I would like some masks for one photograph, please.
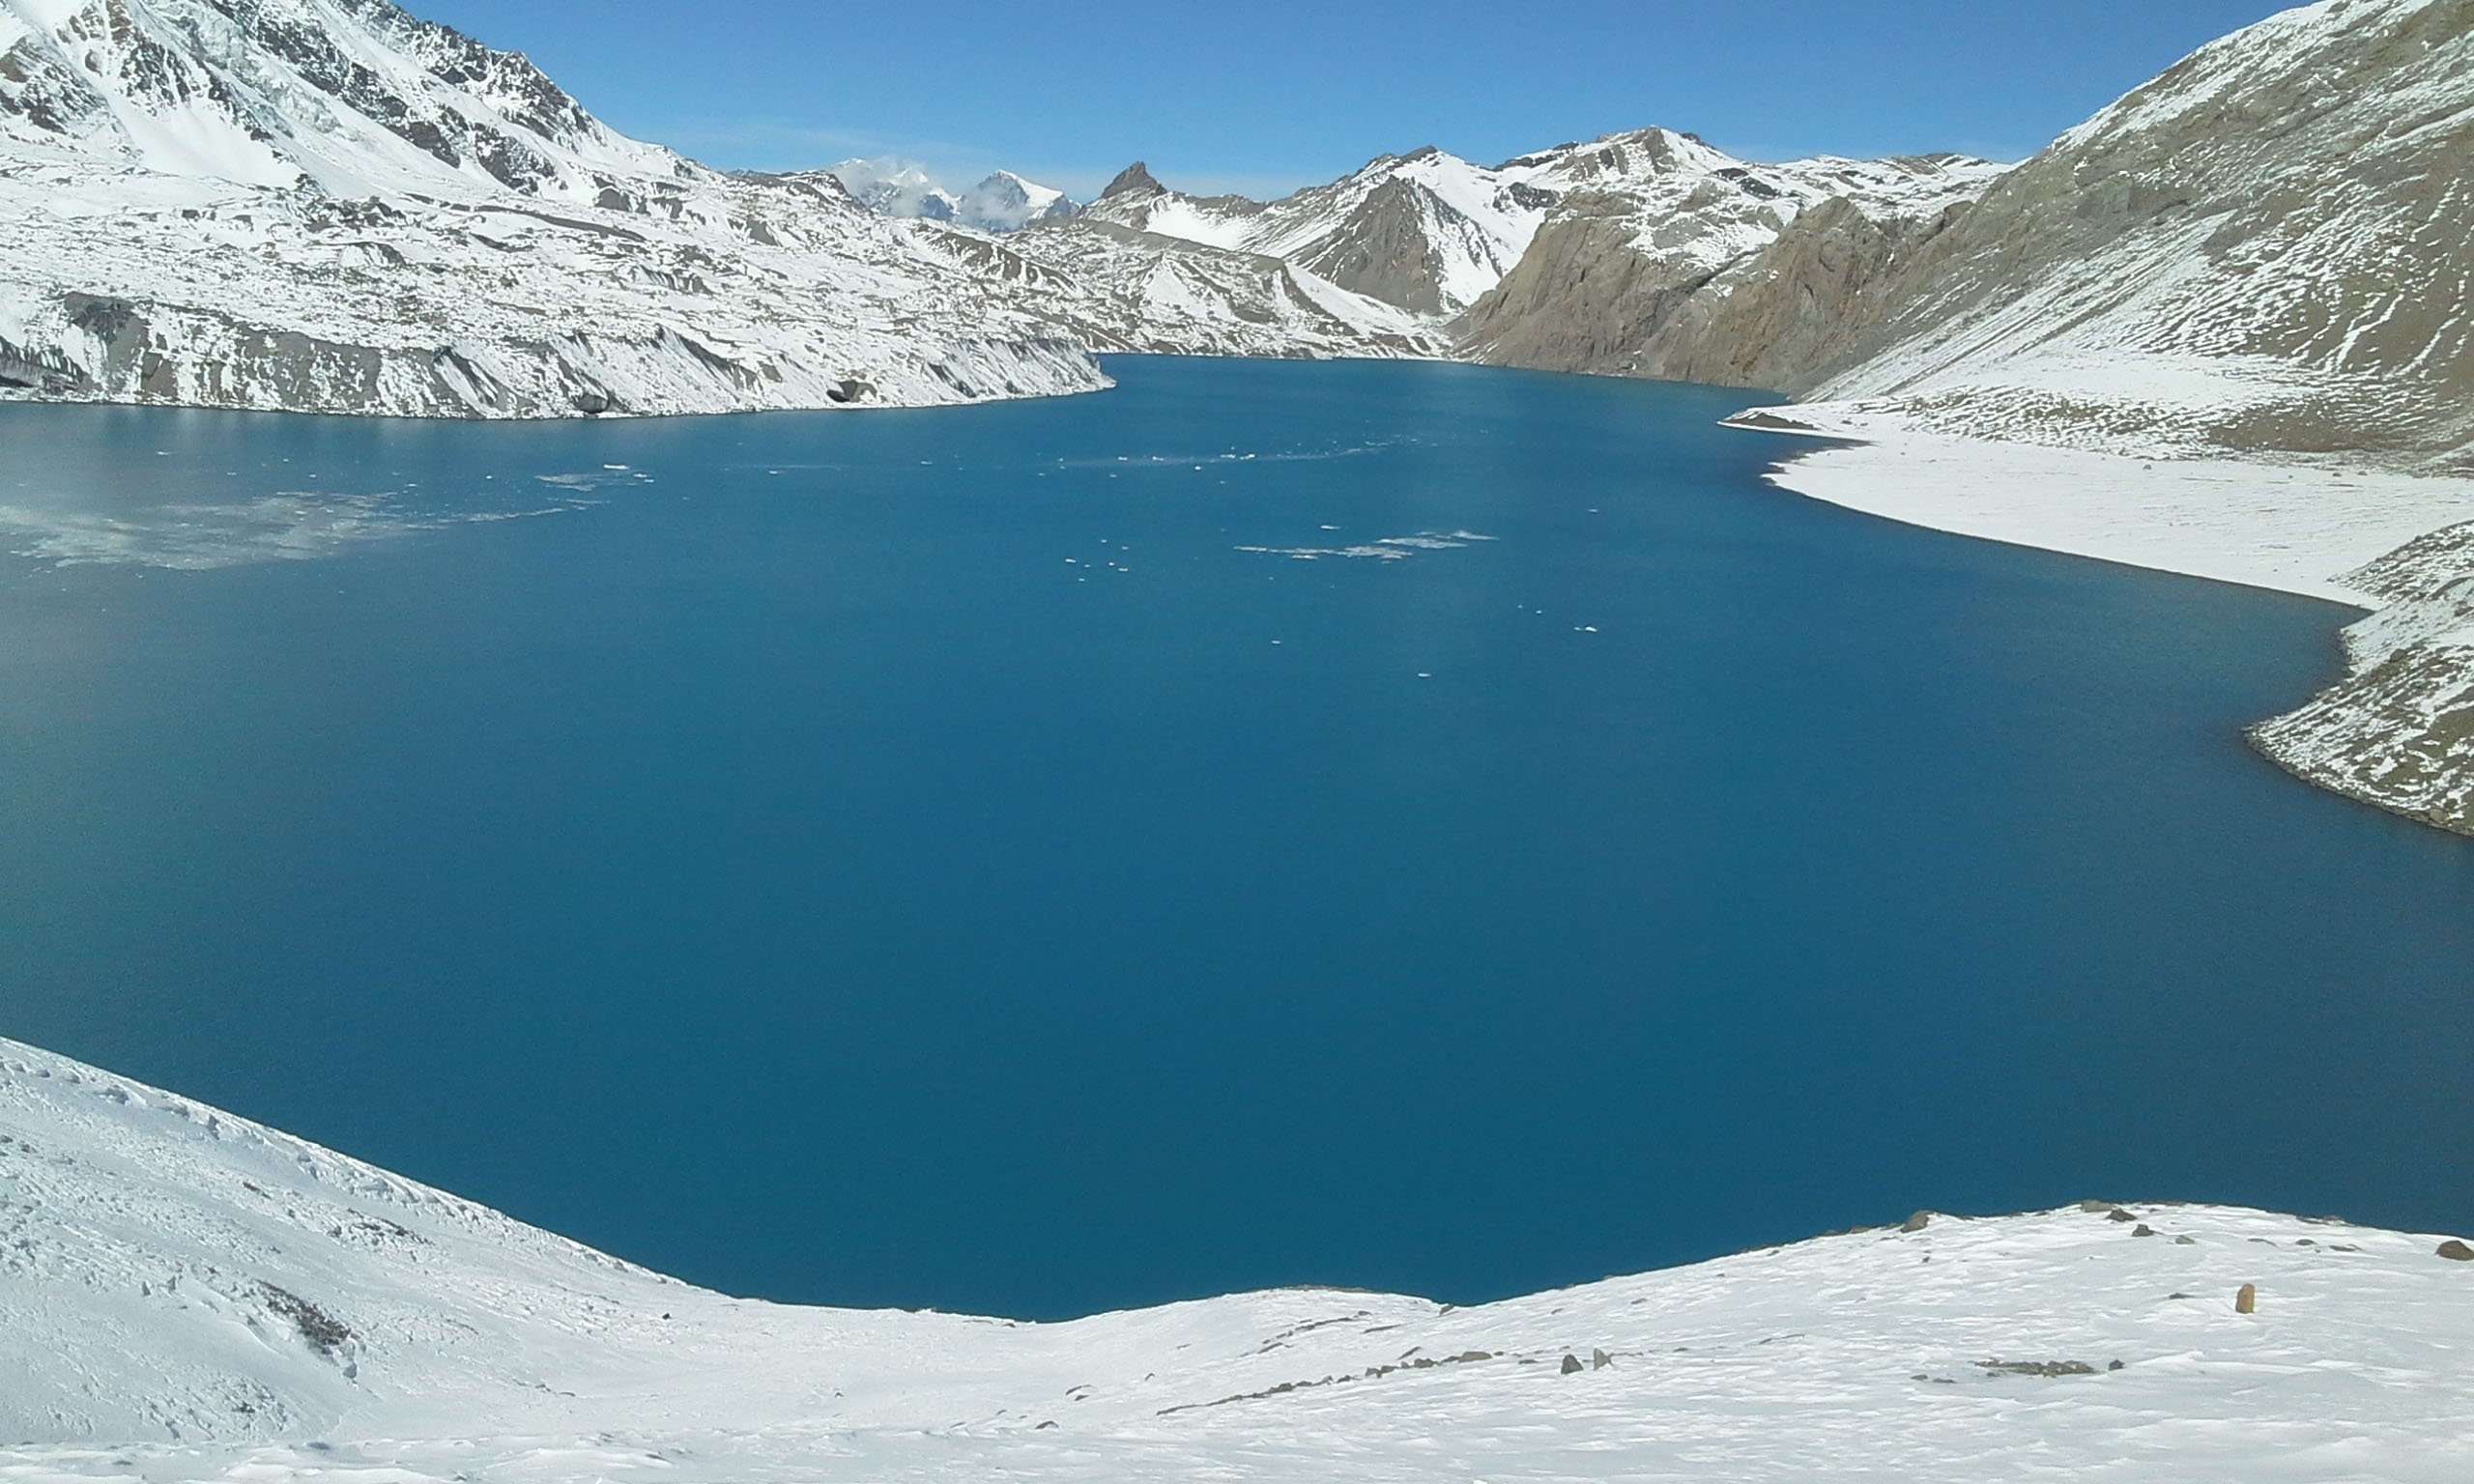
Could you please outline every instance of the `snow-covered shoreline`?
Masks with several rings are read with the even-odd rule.
[[[303,1141],[57,1055],[0,1040],[0,1479],[22,1480],[550,1480],[1359,1479],[1986,1479],[2052,1473],[2083,1478],[2461,1480],[2474,1466],[2461,1405],[2474,1384],[2474,1264],[2443,1255],[2444,1239],[2223,1207],[2095,1202],[1992,1219],[1934,1216],[1464,1309],[1401,1296],[1298,1287],[1045,1325],[921,1312],[801,1308],[731,1298],[658,1275]]]
[[[2345,575],[2423,535],[2474,518],[2474,481],[2310,462],[2182,458],[1949,436],[1916,426],[1901,415],[1834,404],[1792,404],[1741,414],[1728,425],[1792,436],[1768,482],[1812,499],[1925,528],[2190,576],[2289,592],[2362,608],[2381,607],[2379,596],[2346,585]]]
[[[1819,500],[1920,527],[2169,572],[2288,592],[2372,611],[2344,630],[2349,675],[2295,711],[2256,725],[2249,737],[2267,756],[2298,777],[2371,805],[2463,834],[2474,834],[2474,478],[2421,475],[2312,460],[2195,459],[1957,437],[1920,427],[1900,412],[1821,403],[1748,410],[1728,424],[1815,442],[1784,447],[1768,482]]]

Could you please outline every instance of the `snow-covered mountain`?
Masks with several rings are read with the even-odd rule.
[[[832,166],[829,171],[860,203],[885,215],[955,223],[996,234],[1015,232],[1036,223],[1074,216],[1081,208],[1061,190],[1030,182],[1009,171],[994,171],[959,194],[942,186],[923,167],[905,160],[851,158]]]
[[[1030,182],[1011,172],[999,170],[986,176],[963,193],[959,201],[958,220],[985,231],[999,233],[1018,231],[1040,222],[1063,219],[1078,214],[1081,207],[1058,189]]]
[[[1825,159],[1771,166],[1738,161],[1689,135],[1654,128],[1553,148],[1488,168],[1431,148],[1377,158],[1345,179],[1265,204],[1235,196],[1194,197],[1165,188],[1139,162],[1121,174],[1086,212],[1087,219],[1293,263],[1335,284],[1424,317],[1445,320],[1477,306],[1522,268],[1541,231],[1574,219],[1623,222],[1622,243],[1660,259],[1670,277],[1697,279],[1774,240],[1798,212],[1818,202],[1852,195],[1877,210],[1930,215],[1983,189],[1999,168],[1955,157],[1881,163]],[[1606,307],[1535,273],[1510,291],[1530,300],[1555,296],[1568,317],[1598,317]],[[1469,338],[1497,360],[1528,364],[1517,343],[1489,328],[1501,315],[1481,311]]]
[[[1558,178],[1571,181],[1541,222],[1516,267],[1476,302],[1455,328],[1462,354],[1492,363],[1592,373],[1763,385],[1756,377],[1692,374],[1658,357],[1662,330],[1692,314],[1696,298],[1726,298],[1729,280],[1774,256],[1781,240],[1804,241],[1841,219],[1861,219],[1890,239],[1929,233],[1994,185],[2004,169],[1971,157],[1944,155],[1866,160],[1822,157],[1776,164],[1749,164],[1729,158],[1691,136],[1654,129],[1566,148],[1550,157]]]
[[[2310,495],[2259,509],[2228,537],[2327,554],[2316,576],[2382,612],[2348,634],[2354,675],[2300,711],[2256,729],[2263,751],[2303,776],[2398,812],[2474,834],[2474,639],[2462,594],[2474,584],[2474,547],[2460,530],[2437,531],[2364,567],[2330,527],[2390,528],[2399,509],[2461,507],[2396,475],[2474,475],[2474,4],[2466,0],[2323,0],[2214,42],[2000,178],[1978,203],[1925,223],[1891,221],[1848,201],[1807,214],[1772,245],[1732,267],[1628,347],[1650,373],[1771,386],[1820,404],[1796,415],[1814,426],[2021,442],[2182,464],[2234,458],[2318,471]],[[2082,526],[2204,528],[2215,520],[2206,505],[2153,498],[2145,477],[2058,481],[2047,498],[2061,504],[2121,491],[2121,508],[2092,511]],[[2036,541],[2057,520],[2033,513],[1993,532]],[[2249,483],[2265,488],[2284,476],[2264,468]]]
[[[0,381],[52,396],[426,414],[525,415],[927,402],[1091,389],[1107,385],[1067,324],[1021,308],[1018,294],[921,248],[903,232],[817,183],[733,180],[608,130],[521,57],[498,52],[374,0],[0,0]]]
[[[1976,1220],[1937,1216],[1467,1309],[1398,1296],[1299,1287],[1049,1325],[918,1312],[813,1309],[734,1299],[661,1276],[233,1115],[13,1042],[0,1044],[0,1474],[23,1480],[1395,1480],[1430,1477],[1982,1480],[2021,1474],[2228,1481],[2336,1477],[2455,1484],[2474,1463],[2462,1404],[2474,1383],[2474,1262],[2449,1260],[2442,1239],[2221,1208],[2093,1203],[2044,1213]]]

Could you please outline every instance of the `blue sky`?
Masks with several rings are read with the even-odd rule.
[[[1084,196],[1136,157],[1172,186],[1275,195],[1345,173],[1373,156],[1431,144],[1487,163],[1539,147],[1655,124],[1687,130],[1749,158],[1958,150],[2009,160],[2023,156],[2201,43],[2281,8],[2258,0],[1782,0],[1684,4],[1661,0],[1531,0],[1521,5],[1274,0],[1187,5],[925,0],[899,5],[755,0],[647,4],[614,0],[407,0],[411,9],[499,46],[524,50],[611,125],[724,167],[781,168],[825,164],[853,154],[907,156],[964,183],[999,164]]]

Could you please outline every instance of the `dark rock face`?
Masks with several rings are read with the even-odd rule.
[[[1410,181],[1395,178],[1370,191],[1319,251],[1304,260],[1305,266],[1339,286],[1416,312],[1440,313],[1445,309],[1437,286],[1437,255],[1425,230],[1428,219],[1457,217],[1450,207]]]
[[[1167,190],[1150,175],[1144,162],[1136,161],[1122,171],[1104,188],[1099,199],[1105,201],[1124,197],[1138,198],[1165,194]]]
[[[1620,196],[1574,192],[1564,197],[1511,274],[1471,307],[1457,327],[1463,351],[1493,364],[1798,391],[1810,386],[1817,368],[1845,364],[1873,344],[1879,308],[1898,270],[1965,210],[1956,207],[1930,220],[1872,215],[1849,198],[1824,199],[1788,222],[1774,241],[1715,271],[1693,259],[1668,260],[1641,250],[1631,203]],[[1721,171],[1729,189],[1760,202],[1778,192],[1747,171]]]
[[[1978,1364],[1989,1373],[2020,1375],[2048,1378],[2099,1374],[2094,1366],[2079,1360],[2011,1361],[1987,1360]],[[2121,1369],[2117,1362],[2112,1369]]]
[[[71,362],[55,348],[20,347],[0,336],[0,389],[29,391],[47,396],[72,396],[84,391],[90,384],[85,372]]]
[[[1458,326],[1462,350],[1492,364],[1605,375],[1648,376],[1647,347],[1689,296],[1710,280],[1707,270],[1666,264],[1634,250],[1628,201],[1576,191],[1564,197],[1559,214],[1541,226],[1514,271],[1469,308]]]

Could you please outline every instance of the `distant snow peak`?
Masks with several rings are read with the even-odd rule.
[[[1081,209],[1060,190],[1034,183],[1009,171],[997,170],[959,193],[944,187],[923,165],[891,157],[847,159],[831,167],[828,173],[864,205],[883,215],[953,223],[993,233],[1014,232],[1042,221],[1071,217]]]
[[[936,185],[922,166],[892,157],[873,159],[849,158],[831,166],[828,172],[859,202],[881,214],[950,222],[956,217],[960,204],[956,197]]]
[[[964,192],[961,199],[960,220],[992,232],[1014,232],[1042,221],[1060,219],[1076,215],[1081,208],[1060,190],[1025,180],[1013,172],[1000,170],[988,175]]]

